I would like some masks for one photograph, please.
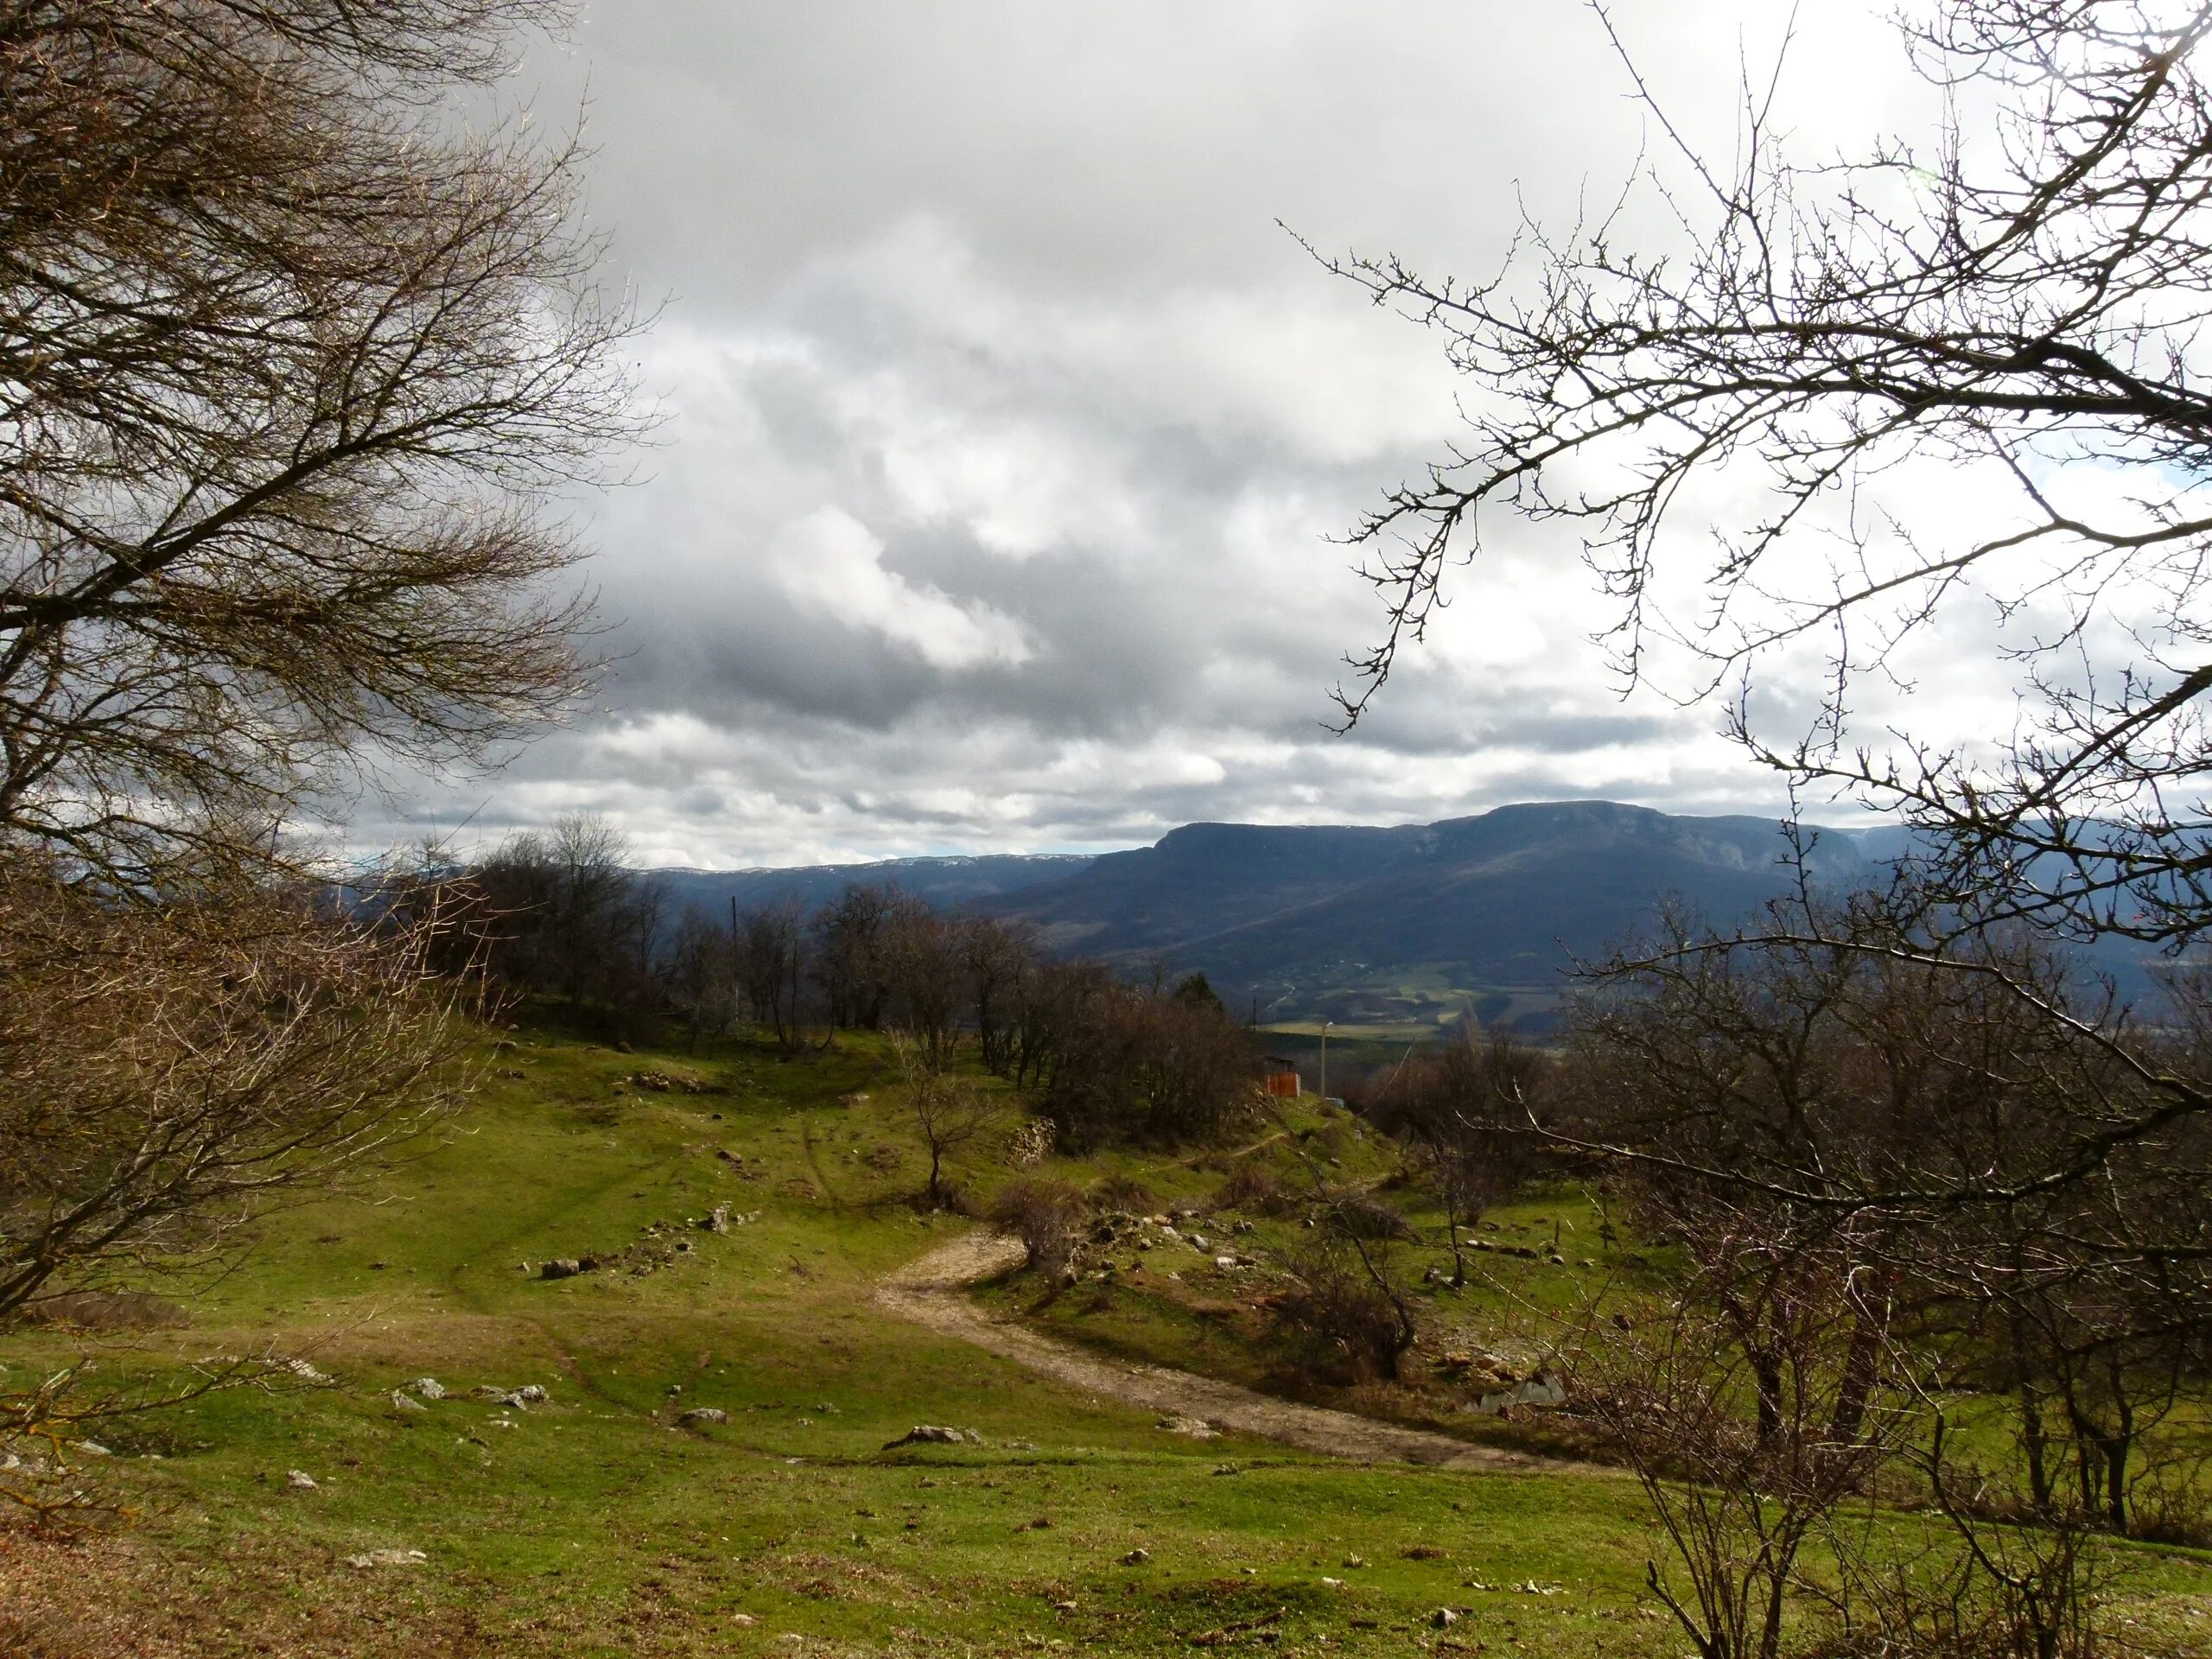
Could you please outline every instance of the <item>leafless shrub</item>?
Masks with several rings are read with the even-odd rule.
[[[1385,1247],[1319,1231],[1312,1240],[1287,1258],[1293,1283],[1272,1312],[1275,1328],[1303,1346],[1307,1367],[1394,1380],[1417,1334],[1408,1295]]]
[[[1156,1208],[1157,1199],[1153,1191],[1140,1179],[1125,1172],[1117,1172],[1096,1184],[1090,1191],[1090,1201],[1094,1210],[1141,1214],[1148,1213]]]
[[[1378,1242],[1408,1241],[1414,1236],[1414,1230],[1401,1212],[1388,1204],[1357,1189],[1339,1189],[1325,1192],[1321,1199],[1320,1219],[1332,1232],[1350,1240]]]
[[[1216,1192],[1212,1203],[1215,1210],[1242,1210],[1265,1216],[1274,1217],[1287,1213],[1294,1203],[1280,1178],[1267,1167],[1249,1159],[1236,1164]]]
[[[993,1225],[1019,1239],[1025,1248],[1027,1268],[1055,1275],[1068,1268],[1084,1230],[1087,1210],[1081,1192],[1067,1183],[1052,1179],[1025,1179],[1008,1183],[991,1200],[987,1214]]]

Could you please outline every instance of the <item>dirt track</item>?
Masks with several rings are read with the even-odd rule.
[[[878,1304],[907,1319],[1042,1373],[1090,1395],[1111,1397],[1172,1417],[1275,1440],[1313,1452],[1368,1462],[1395,1460],[1442,1467],[1535,1472],[1567,1471],[1578,1465],[1474,1446],[1438,1433],[1392,1425],[1343,1412],[1287,1402],[1190,1373],[1103,1358],[1014,1323],[991,1319],[964,1296],[966,1288],[1018,1265],[1023,1253],[1019,1243],[978,1230],[950,1242],[889,1275],[875,1291]]]

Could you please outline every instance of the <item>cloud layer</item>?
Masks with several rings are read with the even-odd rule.
[[[1195,817],[1289,822],[1426,820],[1522,798],[1603,795],[1685,810],[1774,810],[1779,791],[1714,736],[1715,712],[1643,692],[1624,700],[1588,636],[1611,621],[1571,543],[1507,534],[1357,734],[1330,734],[1328,689],[1380,625],[1376,604],[1333,536],[1452,437],[1456,387],[1434,340],[1326,276],[1282,225],[1324,248],[1396,248],[1420,266],[1484,274],[1503,257],[1523,209],[1555,219],[1618,185],[1650,137],[1590,13],[1509,3],[955,0],[913,7],[864,0],[601,0],[566,47],[532,61],[526,92],[550,117],[588,91],[593,217],[611,233],[614,267],[644,295],[670,296],[639,365],[668,418],[637,484],[587,508],[613,665],[597,706],[493,778],[416,786],[361,810],[358,839],[399,838],[460,823],[485,836],[582,807],[613,812],[650,861],[735,866],[950,850],[1064,849],[1131,844]],[[1720,140],[1741,62],[1772,48],[1772,8],[1665,0],[1637,13],[1636,46],[1647,69]],[[1800,44],[1799,124],[1816,140],[1909,104],[1902,79],[1838,70],[1889,62],[1878,29],[1845,16]]]

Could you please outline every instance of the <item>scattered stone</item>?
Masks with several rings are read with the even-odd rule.
[[[346,1566],[360,1570],[390,1567],[401,1567],[422,1564],[428,1560],[425,1553],[418,1549],[384,1548],[345,1557]]]
[[[403,1411],[427,1413],[428,1407],[404,1389],[393,1389],[390,1395],[390,1401],[394,1408]]]
[[[714,1408],[695,1408],[684,1411],[677,1420],[680,1426],[690,1427],[724,1424],[728,1421],[727,1411]]]
[[[1334,1588],[1343,1587],[1344,1582],[1343,1580],[1325,1575],[1320,1579],[1320,1582],[1324,1586]]]
[[[741,1612],[729,1615],[729,1624],[740,1628],[749,1628],[757,1622],[754,1616]]]
[[[1207,1238],[1202,1235],[1194,1233],[1190,1236],[1189,1241],[1194,1249],[1202,1253],[1208,1251],[1211,1247]]]
[[[1071,1599],[1055,1601],[1054,1605],[1057,1611],[1071,1613],[1079,1611],[1079,1604]]]
[[[1461,1409],[1479,1415],[1497,1414],[1510,1407],[1523,1405],[1554,1406],[1564,1402],[1567,1396],[1564,1382],[1556,1374],[1544,1371],[1501,1391],[1486,1394]]]
[[[1347,1569],[1363,1569],[1368,1564],[1365,1559],[1356,1554],[1346,1554],[1342,1565]]]
[[[1036,1443],[1027,1440],[1015,1440],[1002,1442],[1003,1449],[1027,1452],[1035,1452],[1039,1449]]]
[[[312,1476],[302,1471],[295,1469],[286,1471],[286,1483],[289,1489],[297,1491],[318,1491],[318,1483]]]
[[[423,1376],[403,1386],[407,1391],[424,1401],[438,1401],[446,1397],[447,1390],[435,1377]]]
[[[284,1370],[302,1381],[318,1386],[330,1384],[334,1379],[320,1370],[307,1359],[296,1357],[283,1361]]]
[[[962,1444],[966,1443],[982,1444],[982,1438],[974,1431],[950,1426],[921,1424],[914,1427],[905,1435],[885,1444],[883,1449],[887,1450],[911,1444],[934,1443]]]
[[[539,1277],[543,1280],[558,1280],[577,1275],[587,1270],[578,1258],[555,1258],[543,1262],[539,1268]]]
[[[718,1205],[712,1209],[701,1224],[704,1230],[717,1235],[728,1234],[730,1228],[730,1214],[728,1205]]]
[[[1200,1440],[1217,1438],[1217,1431],[1204,1420],[1189,1416],[1172,1415],[1158,1420],[1155,1426],[1166,1431]]]
[[[1432,1616],[1431,1623],[1433,1627],[1440,1630],[1449,1628],[1457,1623],[1460,1616],[1454,1611],[1449,1608],[1438,1608]]]
[[[525,1409],[533,1405],[545,1403],[550,1397],[542,1386],[532,1383],[512,1390],[490,1384],[480,1384],[470,1391],[470,1397],[491,1402],[504,1408]]]
[[[1232,1255],[1224,1255],[1214,1257],[1217,1268],[1230,1270],[1236,1268],[1239,1264],[1237,1259]]]
[[[1141,1547],[1133,1549],[1120,1558],[1121,1564],[1127,1566],[1139,1566],[1147,1563],[1151,1558],[1149,1551]]]
[[[114,1455],[110,1449],[98,1443],[86,1440],[75,1442],[73,1449],[87,1455],[97,1457],[111,1457]]]

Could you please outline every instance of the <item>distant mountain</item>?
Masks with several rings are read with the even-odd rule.
[[[1030,921],[1053,949],[1125,960],[1164,956],[1177,971],[1200,969],[1234,1007],[1257,1005],[1262,1018],[1315,1017],[1432,1023],[1477,1007],[1485,1020],[1506,1014],[1537,1025],[1557,1002],[1567,960],[1597,954],[1676,898],[1711,920],[1731,921],[1785,890],[1790,880],[1778,821],[1750,817],[1688,817],[1599,801],[1508,806],[1476,817],[1399,828],[1285,827],[1203,823],[1176,830],[1151,848],[1103,855],[1064,876],[982,901],[990,912]],[[1830,831],[1815,842],[1813,864],[1824,880],[1848,887],[1876,874],[1851,833]]]
[[[696,906],[716,916],[726,914],[733,897],[742,909],[794,898],[810,907],[836,897],[848,885],[857,882],[895,883],[904,890],[942,906],[957,906],[995,898],[1076,874],[1093,861],[1089,856],[1043,855],[919,857],[856,864],[719,871],[668,868],[650,872],[664,889],[671,918]]]
[[[810,906],[832,898],[850,881],[891,881],[933,902],[1031,923],[1048,949],[1137,966],[1159,958],[1178,974],[1199,969],[1236,1011],[1277,1022],[1328,1018],[1348,1023],[1431,1027],[1473,1014],[1541,1032],[1557,1013],[1571,960],[1599,956],[1675,899],[1715,925],[1742,920],[1791,884],[1779,821],[1750,817],[1683,817],[1602,801],[1520,804],[1436,823],[1382,828],[1197,823],[1173,830],[1151,847],[1090,857],[992,855],[730,872],[660,870],[672,918],[695,904],[716,913],[793,896]],[[1821,830],[1811,853],[1815,874],[1839,890],[1873,883],[1909,844],[1902,830]],[[2092,958],[2133,999],[2151,989],[2142,950],[2109,941]]]

